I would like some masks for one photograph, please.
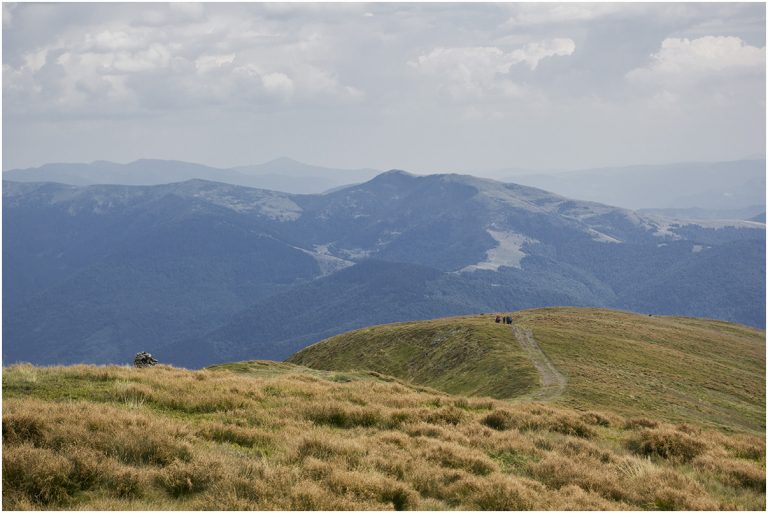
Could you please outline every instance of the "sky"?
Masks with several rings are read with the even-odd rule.
[[[766,130],[765,5],[761,3],[483,4],[4,4],[3,9],[3,169],[36,166],[48,162],[130,161],[141,158],[175,159],[222,167],[257,163],[284,156],[327,167],[401,169],[423,172],[478,172],[501,169],[551,170],[668,162],[729,160],[765,154]]]

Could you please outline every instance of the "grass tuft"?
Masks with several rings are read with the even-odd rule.
[[[703,453],[706,449],[706,443],[701,440],[683,432],[667,428],[665,429],[645,429],[628,441],[629,446],[637,455],[656,456],[666,459],[684,462],[688,462]]]

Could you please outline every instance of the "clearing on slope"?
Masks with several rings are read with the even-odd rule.
[[[693,422],[719,428],[758,432],[765,430],[765,332],[732,323],[702,319],[654,316],[595,308],[544,308],[515,312],[513,328],[493,323],[493,316],[460,317],[377,326],[332,337],[296,353],[288,361],[314,368],[330,370],[373,370],[452,393],[490,396],[503,399],[548,400],[580,409],[598,409],[636,417],[648,416],[673,422]],[[514,332],[529,333],[537,350],[531,352],[527,338],[516,339]],[[549,383],[541,372],[548,369],[564,378]]]

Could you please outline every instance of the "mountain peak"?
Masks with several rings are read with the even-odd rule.
[[[409,179],[416,178],[417,175],[401,170],[397,169],[393,169],[379,174],[372,180],[384,179],[385,180],[394,180]]]
[[[308,164],[296,160],[286,156],[282,156],[268,161],[261,165],[297,165],[308,166]]]

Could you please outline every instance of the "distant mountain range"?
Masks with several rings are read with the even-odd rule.
[[[677,221],[595,203],[573,200],[535,188],[463,175],[418,176],[391,170],[366,182],[326,194],[296,195],[200,180],[155,186],[75,185],[3,182],[3,354],[5,364],[22,360],[38,363],[128,362],[137,351],[148,350],[166,362],[193,367],[237,359],[282,358],[315,341],[346,330],[377,323],[553,305],[605,306],[646,312],[710,317],[765,327],[765,224],[747,221]]]
[[[652,214],[684,219],[749,219],[765,210],[765,158],[739,161],[617,167],[561,172],[528,172],[521,170],[496,171],[490,174],[502,180],[544,189],[570,198],[596,202],[633,209],[643,209]],[[334,191],[370,180],[381,172],[374,169],[338,169],[306,164],[287,158],[280,158],[262,164],[224,169],[177,161],[142,159],[127,164],[99,161],[88,164],[47,164],[36,168],[8,170],[3,173],[3,179],[20,182],[53,182],[74,185],[114,184],[119,185],[160,185],[198,179],[298,194],[314,194]]]
[[[20,182],[53,182],[74,185],[112,184],[119,185],[155,185],[173,183],[196,179],[214,181],[237,185],[289,192],[298,194],[319,193],[348,184],[367,181],[380,172],[373,169],[358,169],[352,170],[328,168],[306,164],[287,158],[280,158],[259,165],[245,166],[223,169],[185,162],[168,160],[142,159],[126,164],[121,164],[105,161],[97,161],[90,163],[53,163],[34,168],[10,170],[3,172],[3,179]]]
[[[503,180],[545,189],[571,198],[593,201],[635,209],[689,209],[685,216],[700,216],[708,218],[737,215],[736,209],[747,209],[753,212],[749,217],[765,210],[766,160],[758,159],[718,162],[699,162],[658,165],[645,165],[603,168],[551,173],[497,172]]]

